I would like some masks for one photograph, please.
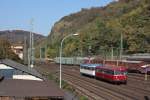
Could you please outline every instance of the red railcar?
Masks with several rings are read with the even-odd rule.
[[[104,62],[106,63],[105,64],[109,65],[107,64],[111,65],[115,65],[118,66],[116,65],[121,66],[125,66],[123,67],[128,68],[126,69],[130,72],[136,72],[141,73],[146,72],[144,68],[142,66],[146,65],[148,64],[142,61],[134,61],[122,60],[118,61],[114,60],[108,60]]]
[[[126,84],[127,82],[127,69],[123,67],[111,66],[105,66],[101,67],[96,67],[95,77],[98,78],[102,79],[115,83],[122,83]]]

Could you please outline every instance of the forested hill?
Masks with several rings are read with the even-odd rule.
[[[71,33],[75,33],[77,32],[81,34],[77,37],[72,39],[67,39],[65,42],[64,51],[64,55],[78,54],[82,53],[82,55],[88,55],[89,51],[89,49],[91,54],[99,54],[103,48],[103,50],[110,50],[112,46],[115,50],[120,49],[120,38],[122,34],[123,42],[123,51],[125,54],[134,53],[141,53],[150,52],[150,0],[120,0],[117,2],[113,2],[108,5],[104,7],[95,7],[88,9],[83,9],[79,12],[63,17],[62,19],[55,23],[49,36],[48,37],[47,41],[51,47],[47,50],[50,56],[55,56],[58,54],[58,50],[60,45],[60,40],[65,36]]]
[[[24,43],[25,38],[27,42],[28,40],[29,42],[30,37],[29,39],[30,35],[30,32],[29,31],[19,30],[8,30],[4,31],[0,31],[0,38],[6,39],[8,41],[12,44],[19,44],[17,43],[21,44]],[[45,37],[39,34],[34,33],[34,37],[35,43],[39,43],[41,41],[47,37]]]

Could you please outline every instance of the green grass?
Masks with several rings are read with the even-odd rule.
[[[78,99],[81,100],[88,100],[88,98],[84,96],[82,96]]]

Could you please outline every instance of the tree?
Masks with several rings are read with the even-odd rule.
[[[19,58],[11,49],[11,44],[5,39],[0,38],[0,59],[5,59],[6,58],[11,59],[17,61],[22,62]]]

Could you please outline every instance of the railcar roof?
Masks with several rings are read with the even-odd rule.
[[[101,67],[97,66],[96,68],[97,68],[100,69],[98,68],[104,69],[117,70],[126,70],[126,68],[125,67],[115,66],[106,65]]]
[[[93,67],[102,66],[102,64],[80,64],[81,67]]]

